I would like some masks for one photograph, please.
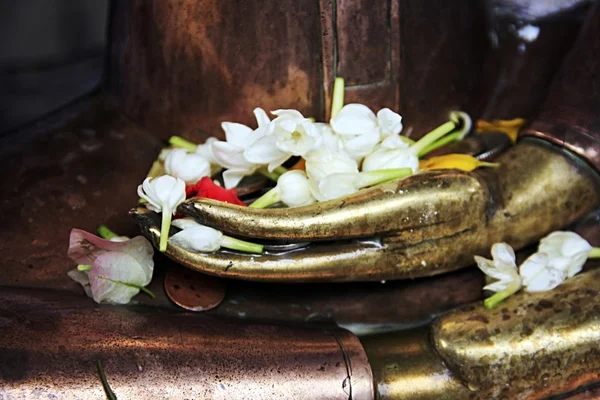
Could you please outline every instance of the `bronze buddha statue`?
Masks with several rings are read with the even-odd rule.
[[[0,281],[0,350],[0,394],[9,397],[91,398],[103,395],[94,364],[103,359],[110,384],[119,396],[141,398],[306,398],[387,399],[546,398],[591,388],[600,382],[600,270],[589,269],[551,292],[516,294],[492,312],[473,302],[481,298],[482,275],[469,269],[475,255],[488,254],[491,244],[504,241],[520,250],[550,232],[578,223],[598,209],[600,190],[600,4],[586,1],[459,1],[403,0],[379,2],[320,0],[316,2],[156,1],[135,0],[112,3],[106,91],[48,120],[41,131],[53,131],[41,138],[32,128],[23,133],[40,139],[16,152],[23,164],[8,170],[3,199],[11,215],[0,217],[5,226],[3,277]],[[66,238],[71,226],[87,228],[109,221],[116,229],[131,230],[125,211],[135,203],[135,189],[159,151],[160,140],[176,134],[198,142],[218,133],[221,120],[249,122],[252,108],[295,108],[318,119],[327,119],[334,77],[345,77],[347,101],[394,109],[403,116],[404,129],[416,137],[445,121],[449,110],[460,109],[485,119],[523,117],[530,121],[516,144],[498,157],[500,168],[474,172],[447,171],[422,173],[342,201],[295,209],[252,210],[207,200],[189,199],[179,210],[233,236],[261,239],[315,241],[310,247],[288,254],[265,255],[256,260],[229,253],[193,254],[171,245],[166,254],[185,266],[215,276],[246,281],[231,283],[227,302],[204,315],[175,310],[164,297],[129,306],[100,306],[85,298],[67,277]],[[149,239],[156,244],[161,233],[151,215],[138,209],[132,216]],[[408,328],[359,336],[337,326],[374,324]],[[414,312],[400,309],[377,319],[395,301]],[[597,242],[598,224],[590,226],[586,239]],[[532,37],[521,33],[526,26],[538,32]],[[158,272],[153,287],[162,288],[162,275]],[[92,150],[80,144],[92,140],[99,146]],[[160,255],[157,264],[169,262]]]

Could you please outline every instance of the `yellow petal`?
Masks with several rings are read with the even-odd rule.
[[[419,162],[419,168],[423,170],[446,169],[457,169],[465,171],[472,171],[479,167],[496,167],[500,164],[494,163],[484,162],[465,154],[449,154],[444,156],[433,157]]]
[[[526,120],[522,118],[515,118],[510,120],[494,120],[490,121],[480,120],[477,121],[477,132],[480,133],[495,131],[500,131],[506,133],[513,143],[515,143],[517,139],[518,133],[525,124]]]

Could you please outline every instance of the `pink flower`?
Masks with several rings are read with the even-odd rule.
[[[107,303],[126,304],[141,290],[147,293],[152,294],[144,287],[151,282],[153,271],[153,247],[144,237],[140,236],[124,241],[117,241],[105,240],[80,229],[72,229],[70,237],[68,256],[80,265],[76,269],[69,271],[68,275],[83,286],[88,296],[93,298],[97,303],[103,302]]]

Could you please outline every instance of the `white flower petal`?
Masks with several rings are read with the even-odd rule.
[[[306,163],[306,173],[311,180],[318,182],[328,175],[333,173],[358,172],[357,162],[344,153],[340,152],[333,152],[326,148],[320,148],[310,153],[305,157]]]
[[[237,146],[242,147],[246,144],[248,138],[253,132],[253,130],[247,126],[239,123],[231,122],[222,122],[221,125],[222,128],[225,132],[226,140],[229,144]]]
[[[495,264],[493,260],[490,260],[480,256],[473,256],[480,270],[492,278],[504,281],[508,280],[512,277],[510,275],[504,272],[497,269]]]
[[[487,290],[495,292],[500,292],[507,289],[510,283],[509,281],[497,281],[495,282],[487,285],[482,288],[485,290]]]
[[[531,279],[525,286],[525,290],[529,292],[538,292],[552,290],[563,282],[566,276],[563,272],[555,269],[549,268],[551,269],[545,269]]]
[[[304,119],[304,117],[299,111],[291,109],[277,109],[279,110],[271,111],[272,114],[277,116],[278,117],[288,118],[293,119]]]
[[[256,107],[253,111],[254,114],[257,121],[258,125],[259,128],[263,128],[267,126],[269,124],[270,120],[270,119],[265,111],[261,108]]]
[[[247,170],[229,169],[223,172],[224,187],[227,189],[235,188],[243,178],[245,176],[251,175],[255,171],[251,170]]]
[[[287,159],[291,156],[283,152],[276,146],[276,138],[273,136],[264,136],[256,141],[248,148],[244,151],[243,156],[249,163],[258,164],[267,164],[283,158]]]
[[[175,149],[170,152],[165,161],[165,170],[167,174],[181,179],[188,184],[194,184],[203,177],[210,175],[211,170],[209,161],[202,157],[201,155],[193,153],[192,154],[188,153],[186,149]]]
[[[401,148],[390,150],[381,148],[366,156],[363,161],[362,170],[365,171],[373,171],[383,169],[411,168],[414,173],[418,171],[419,161],[417,157],[410,148]]]
[[[253,167],[253,164],[248,162],[243,156],[244,148],[233,145],[227,142],[217,142],[212,144],[213,154],[214,157],[217,162],[224,167],[230,169],[249,169]]]
[[[177,233],[169,238],[169,242],[182,247],[190,251],[207,252],[211,252],[216,251],[220,248],[222,240],[222,233],[219,231],[209,227],[199,225],[197,226],[185,229]]]
[[[341,139],[345,150],[351,157],[357,160],[361,159],[372,152],[373,148],[376,146],[380,139],[379,130],[374,130],[370,132],[362,135],[352,136],[343,136]]]
[[[491,251],[492,257],[494,261],[497,268],[500,268],[504,266],[509,266],[516,269],[516,259],[514,251],[511,246],[505,243],[497,243],[492,246]]]
[[[216,164],[217,164],[217,162],[214,157],[212,151],[212,144],[217,142],[219,141],[217,138],[213,137],[209,137],[205,142],[205,143],[197,146],[196,150],[196,154],[198,154],[204,158],[204,159],[208,160],[211,165]]]
[[[359,181],[360,179],[358,171],[351,173],[336,173],[330,174],[320,181],[318,187],[320,193],[327,199],[335,199],[356,193],[359,189]]]
[[[194,228],[199,226],[203,226],[192,218],[179,218],[172,221],[172,225],[178,228],[183,230],[184,229]]]
[[[549,259],[547,253],[535,253],[529,257],[523,262],[519,268],[520,274],[523,280],[524,285],[529,285],[536,276],[548,268]]]
[[[383,137],[393,136],[397,136],[402,130],[402,117],[388,108],[383,108],[377,113],[377,117],[381,131]]]
[[[293,170],[285,173],[278,179],[277,184],[280,194],[281,201],[290,207],[296,207],[309,205],[315,202],[315,199],[311,193],[310,187],[307,176],[304,171]]]
[[[344,136],[347,135],[354,136],[359,135],[368,134],[375,130],[378,130],[378,121],[374,113],[367,107],[361,104],[348,104],[342,108],[338,114],[330,121],[332,129],[336,134]]]
[[[175,212],[177,206],[185,200],[185,182],[178,178],[173,177],[169,175],[164,175],[154,178],[146,178],[140,188],[138,186],[138,195],[148,201],[147,208],[160,213],[164,210]]]

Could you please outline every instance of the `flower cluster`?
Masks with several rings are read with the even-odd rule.
[[[284,109],[272,111],[272,118],[261,107],[254,110],[257,127],[253,128],[236,122],[223,122],[221,126],[225,134],[225,141],[212,137],[200,146],[176,136],[169,140],[171,147],[163,151],[152,169],[153,176],[146,179],[138,188],[138,193],[150,210],[162,213],[160,251],[166,250],[172,216],[187,196],[207,197],[241,206],[246,205],[235,196],[236,188],[244,177],[259,173],[276,181],[276,185],[252,204],[251,208],[264,208],[281,201],[289,207],[307,206],[318,201],[327,201],[353,194],[363,188],[391,180],[403,178],[419,171],[419,157],[451,140],[461,140],[471,127],[470,118],[463,112],[451,112],[450,120],[424,136],[417,143],[401,135],[403,117],[386,107],[375,113],[363,104],[343,104],[344,80],[339,78],[335,81],[330,123],[318,123],[296,110]],[[482,166],[493,166],[471,158],[467,160],[445,159],[424,165],[424,169],[457,167],[469,170]],[[221,171],[224,188],[203,190],[209,182],[214,187],[211,177]],[[282,164],[289,162],[304,167],[288,171]]]
[[[517,268],[514,250],[507,243],[496,243],[491,248],[492,261],[479,256],[474,256],[478,266],[488,277],[496,280],[483,288],[497,293],[485,300],[486,308],[492,308],[499,303],[522,288],[529,292],[538,292],[552,290],[567,279],[580,272],[588,258],[600,258],[600,248],[594,248],[584,239],[573,232],[556,231],[541,240],[537,251],[528,258]]]

